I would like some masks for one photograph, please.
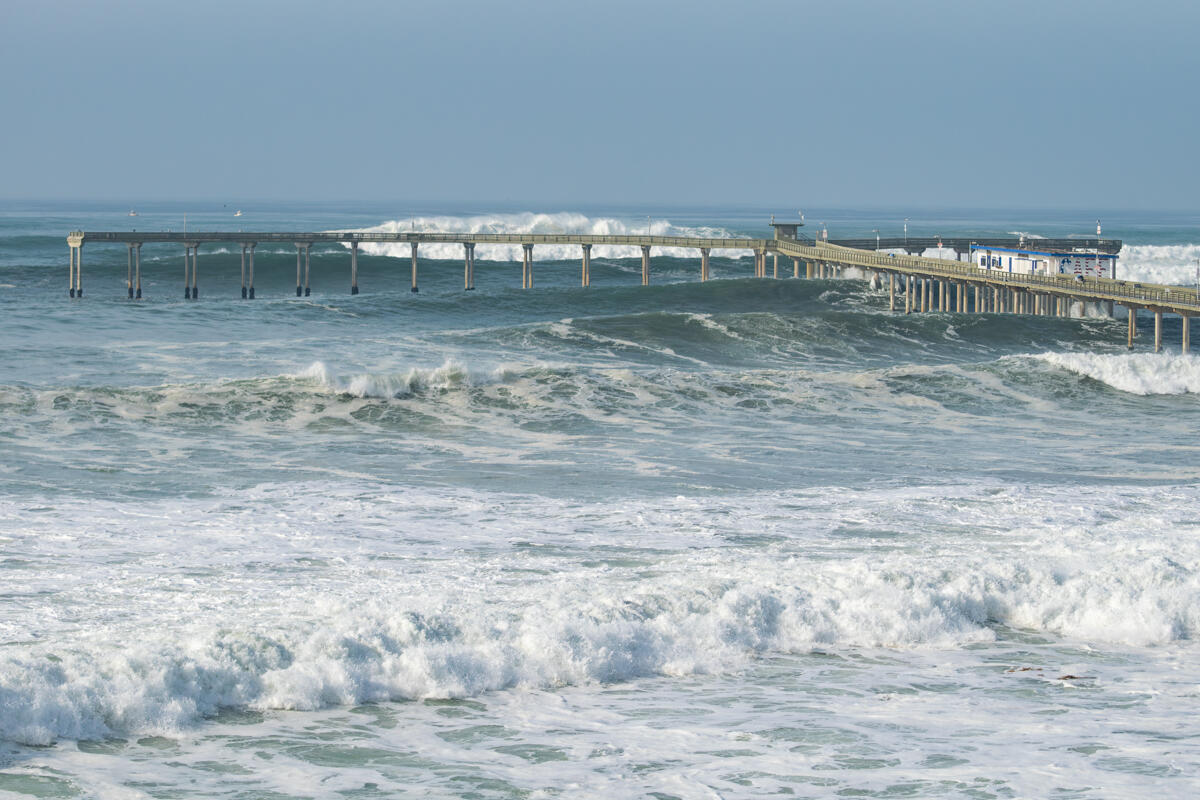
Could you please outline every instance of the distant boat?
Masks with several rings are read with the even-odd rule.
[[[241,210],[237,210],[234,215],[235,217],[239,217],[243,215],[243,213]]]
[[[138,213],[134,210],[131,209],[128,213],[128,216],[133,217],[139,216],[138,215]]]

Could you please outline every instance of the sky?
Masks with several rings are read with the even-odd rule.
[[[1048,0],[779,1],[589,0],[283,1],[1,0],[0,16],[0,199],[368,201],[492,204],[543,210],[594,204],[744,206],[1200,209],[1199,3],[1174,1]]]

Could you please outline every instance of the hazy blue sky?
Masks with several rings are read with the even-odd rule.
[[[343,1],[93,2],[58,0],[1,0],[0,9],[1,196],[9,198],[367,200],[517,204],[540,210],[599,203],[669,203],[738,205],[1198,208],[1200,131],[1200,5],[1194,2],[1018,1],[630,2]]]

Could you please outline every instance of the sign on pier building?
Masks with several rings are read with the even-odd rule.
[[[969,259],[982,270],[1039,275],[1077,275],[1087,278],[1116,278],[1117,255],[1100,253],[1093,250],[1062,252],[1028,249],[1012,249],[995,247],[977,248],[972,246]]]

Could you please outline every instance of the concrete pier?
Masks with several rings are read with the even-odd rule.
[[[580,244],[585,250],[580,283],[590,284],[590,246],[641,247],[643,284],[649,284],[649,255],[653,247],[689,248],[701,251],[701,280],[710,280],[709,258],[712,249],[750,251],[754,256],[756,277],[766,277],[766,256],[771,253],[777,274],[778,257],[792,257],[793,277],[799,277],[801,260],[808,278],[832,278],[851,268],[880,281],[887,274],[889,308],[896,308],[895,286],[898,281],[905,294],[905,309],[1033,314],[1065,317],[1091,308],[1106,309],[1110,303],[1155,313],[1161,351],[1161,315],[1175,314],[1185,318],[1185,332],[1190,338],[1190,317],[1200,315],[1200,294],[1195,289],[1062,274],[1030,274],[981,269],[977,265],[923,257],[875,252],[873,238],[869,249],[791,237],[769,239],[684,237],[644,235],[427,233],[405,232],[214,232],[72,231],[69,235],[68,296],[82,298],[82,252],[85,242],[128,245],[124,297],[141,296],[140,245],[172,244],[185,247],[185,297],[198,298],[198,248],[207,244],[242,245],[241,286],[245,298],[255,297],[254,255],[256,243],[297,246],[298,262],[297,288],[309,294],[312,243],[341,243],[351,248],[351,292],[358,290],[357,253],[360,242],[408,242],[412,249],[412,289],[417,289],[417,248],[420,243],[456,243],[464,246],[464,288],[474,287],[474,244],[522,244],[525,288],[533,287],[532,246],[539,244]],[[1111,256],[1119,252],[1121,244],[1118,240],[1065,240],[1073,248],[1088,248]],[[995,247],[1016,247],[1020,242],[996,240]],[[881,244],[882,249],[900,249],[890,244]],[[1039,245],[1058,247],[1040,239]],[[1130,330],[1129,343],[1133,341],[1135,329]]]

